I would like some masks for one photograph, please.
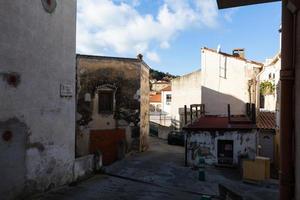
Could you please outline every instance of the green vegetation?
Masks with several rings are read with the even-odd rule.
[[[152,69],[150,69],[150,79],[162,80],[169,81],[172,79],[177,77],[177,76],[169,74],[168,72],[166,73]]]
[[[275,90],[275,86],[274,83],[273,83],[269,81],[262,81],[264,82],[260,83],[260,93],[263,95],[267,95],[274,94]]]

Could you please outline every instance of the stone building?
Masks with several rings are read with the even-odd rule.
[[[75,158],[75,77],[76,15],[76,0],[47,0],[27,1],[11,0],[0,2],[0,92],[1,96],[0,107],[0,199],[20,199],[37,191],[44,191],[73,181],[73,170]]]
[[[125,58],[82,55],[77,55],[77,133],[76,150],[78,157],[89,153],[93,153],[98,150],[103,154],[103,160],[104,164],[109,164],[118,159],[123,157],[128,151],[133,150],[145,151],[148,148],[147,139],[149,131],[149,67],[142,59],[141,55],[136,58]]]

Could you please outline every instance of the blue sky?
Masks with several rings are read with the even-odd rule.
[[[278,31],[281,20],[281,3],[271,3],[237,8],[221,10],[217,9],[215,0],[78,0],[77,35],[77,53],[86,54],[127,57],[136,57],[137,53],[142,53],[147,64],[151,67],[158,70],[168,72],[177,75],[185,74],[195,70],[200,69],[200,48],[205,46],[216,49],[219,44],[222,51],[230,53],[235,48],[246,48],[246,58],[262,62],[267,58],[273,57],[279,50],[279,35]]]

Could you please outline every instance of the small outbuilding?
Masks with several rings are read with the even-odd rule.
[[[254,159],[257,152],[257,139],[258,131],[256,126],[254,117],[242,116],[211,116],[207,115],[201,117],[182,129],[186,131],[186,161],[189,166],[197,166],[200,158],[204,159],[207,164],[218,165],[224,165],[228,166],[239,165],[242,158]]]

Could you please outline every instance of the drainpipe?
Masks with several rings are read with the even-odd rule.
[[[292,10],[291,3],[296,7],[291,0],[283,0],[282,3],[282,65],[280,74],[281,86],[281,93],[280,128],[280,143],[281,147],[280,156],[280,200],[287,200],[294,199],[295,193],[295,146],[294,141],[295,137],[294,122],[294,72],[295,64],[296,24],[296,10]]]

